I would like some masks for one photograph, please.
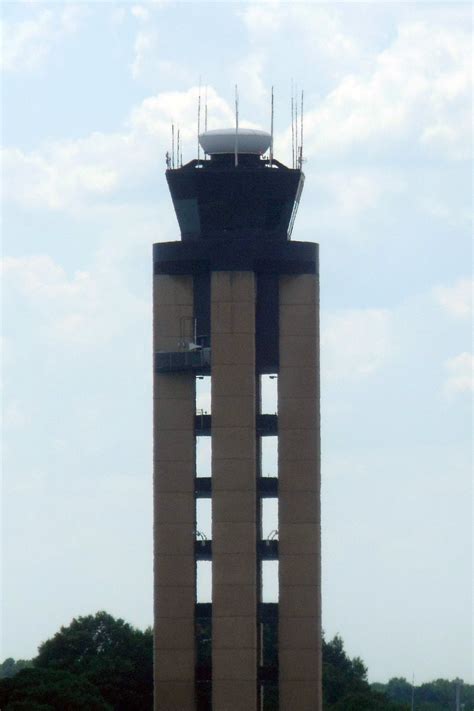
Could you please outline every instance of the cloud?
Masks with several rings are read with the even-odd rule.
[[[37,70],[43,66],[54,46],[60,42],[64,37],[77,31],[86,12],[84,8],[76,5],[68,5],[60,11],[53,9],[44,9],[39,12],[31,19],[18,22],[2,21],[1,25],[2,41],[1,66],[2,70],[8,72],[25,71],[29,72]]]
[[[150,16],[149,10],[145,6],[141,5],[135,5],[131,7],[130,11],[133,17],[134,17],[140,21],[145,21],[149,20]]]
[[[136,320],[140,322],[148,316],[149,305],[133,295],[127,287],[124,276],[105,259],[99,260],[88,270],[76,271],[70,278],[64,269],[48,255],[32,255],[25,257],[6,257],[2,260],[1,267],[5,282],[6,311],[11,310],[18,295],[25,299],[44,338],[51,343],[60,343],[77,348],[94,350],[110,341],[125,330],[130,322]]]
[[[260,68],[272,66],[279,76],[286,77],[289,86],[291,75],[305,90],[305,152],[307,157],[347,159],[347,152],[355,152],[367,162],[388,154],[398,162],[417,151],[421,157],[461,160],[469,159],[471,140],[471,47],[470,20],[466,12],[437,11],[432,8],[427,12],[399,10],[395,15],[388,11],[382,24],[377,13],[365,16],[346,4],[331,6],[312,3],[267,1],[248,4],[239,14],[247,30],[251,45],[248,57],[254,56],[255,75],[251,81],[266,81]],[[282,127],[278,117],[281,113],[281,86],[276,86],[278,132],[275,142],[281,155],[290,155],[291,126]]]
[[[142,84],[154,89],[158,84],[168,83],[175,88],[178,83],[192,85],[196,78],[196,72],[175,61],[163,59],[160,49],[158,32],[154,29],[141,30],[137,33],[134,43],[134,54],[130,69],[133,78]]]
[[[367,378],[379,370],[387,361],[391,353],[392,333],[391,313],[384,309],[350,309],[323,313],[321,341],[322,365],[322,376],[334,380],[357,380]]]
[[[433,291],[433,295],[437,303],[451,316],[458,319],[467,319],[472,317],[472,298],[474,286],[474,281],[467,279],[460,279],[452,286],[448,287],[442,286],[436,287]]]
[[[282,3],[271,1],[249,4],[240,14],[253,42],[260,47],[277,37],[279,42],[283,33],[293,38],[297,38],[298,43],[297,48],[300,56],[306,52],[313,55],[318,54],[335,63],[352,59],[359,54],[359,48],[355,33],[346,31],[340,13],[337,9],[296,2],[286,2]]]
[[[371,154],[393,148],[394,144],[409,140],[429,154],[454,159],[467,159],[467,148],[470,144],[470,34],[465,28],[445,28],[420,22],[400,25],[396,38],[390,46],[378,54],[369,72],[346,75],[335,89],[330,92],[318,107],[305,113],[306,154],[338,153],[370,143]]]
[[[141,30],[136,36],[134,44],[134,58],[131,67],[131,72],[134,79],[140,78],[149,71],[149,56],[158,57],[158,36],[155,30]]]
[[[445,384],[445,393],[448,395],[464,392],[469,392],[474,390],[474,357],[471,353],[463,352],[456,356],[449,359],[444,363],[448,374]]]
[[[231,75],[235,78],[235,82],[239,87],[241,93],[246,102],[251,102],[254,108],[257,107],[269,109],[270,86],[266,85],[264,80],[265,58],[264,52],[260,51],[254,51],[249,53],[231,68]]]
[[[165,151],[170,150],[172,122],[180,128],[184,151],[184,161],[196,157],[196,111],[199,87],[193,87],[186,91],[163,92],[148,98],[132,110],[123,131],[114,133],[93,133],[84,138],[65,141],[52,141],[45,143],[36,150],[27,152],[16,148],[5,148],[2,153],[4,176],[3,198],[14,202],[28,209],[53,210],[76,210],[109,200],[120,191],[143,185],[143,181],[158,168],[160,155],[164,166]],[[213,88],[208,87],[209,128],[232,121],[232,110]]]

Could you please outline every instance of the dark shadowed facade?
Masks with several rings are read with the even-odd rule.
[[[318,245],[289,240],[303,181],[302,172],[250,153],[235,155],[217,152],[205,161],[194,161],[166,173],[181,232],[181,241],[154,244],[154,403],[155,711],[268,711],[321,711],[320,467]],[[207,497],[212,499],[212,540],[196,540],[196,500]],[[261,412],[261,375],[276,375],[278,382],[278,414]],[[212,561],[212,601],[197,602],[195,572],[201,560]],[[262,599],[262,566],[269,560],[278,561],[278,603]],[[278,536],[263,541],[262,503],[265,498],[278,498]],[[196,437],[212,437],[212,466],[207,476],[196,476]],[[278,471],[269,476],[262,469],[262,441],[270,435],[278,441]],[[196,413],[196,377],[211,375],[211,413]]]

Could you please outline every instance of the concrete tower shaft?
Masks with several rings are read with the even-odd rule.
[[[233,155],[225,153],[166,172],[183,240],[154,244],[154,409],[155,711],[296,711],[321,710],[320,470],[318,278],[317,244],[289,241],[303,180],[302,172],[252,154],[241,154],[236,167]],[[212,541],[196,541],[196,502],[203,497],[212,501]],[[264,413],[261,407],[261,378],[268,373],[278,378],[278,413]],[[212,599],[200,602],[196,595],[196,570],[201,561],[212,561]],[[278,536],[263,540],[262,509],[267,498],[278,499]],[[207,476],[196,476],[196,437],[211,437],[212,455]],[[196,376],[211,377],[211,413],[196,413]],[[273,591],[278,602],[267,602],[261,572],[269,560],[279,567]],[[262,451],[267,437],[278,443],[278,471],[262,470]]]

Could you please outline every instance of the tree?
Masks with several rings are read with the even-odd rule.
[[[0,684],[0,708],[7,711],[113,711],[113,707],[106,702],[97,688],[82,676],[63,671],[30,668],[22,670],[14,677],[3,680]]]
[[[449,681],[444,679],[438,679],[432,682],[415,687],[414,691],[415,711],[456,711],[456,693],[459,682],[461,685],[461,700],[465,705],[466,709],[474,709],[474,686],[462,683],[458,680]],[[387,684],[374,684],[372,687],[385,693],[387,697],[397,702],[402,701],[406,703],[411,702],[412,686],[405,678],[391,678]]]
[[[15,660],[11,657],[4,660],[4,662],[0,664],[0,679],[6,678],[10,678],[14,676],[20,671],[25,668],[31,667],[33,665],[32,661],[28,660]]]
[[[116,619],[105,612],[99,612],[95,614],[75,619],[67,627],[63,627],[49,640],[40,645],[38,655],[34,661],[36,668],[68,671],[75,674],[80,674],[99,689],[104,699],[117,711],[145,711],[153,706],[153,637],[151,629],[142,632],[120,619]]]
[[[345,651],[342,639],[338,635],[330,642],[323,641],[323,705],[324,711],[404,711],[406,707],[392,702],[384,694],[373,691],[367,681],[367,669],[361,659],[357,657],[350,660]]]

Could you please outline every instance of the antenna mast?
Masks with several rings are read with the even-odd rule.
[[[171,163],[173,170],[175,167],[175,137],[174,124],[172,124],[172,158]]]
[[[294,108],[293,87],[293,83],[292,81],[291,94],[291,122],[292,144],[292,168],[294,168],[294,154],[295,156],[294,147]]]
[[[208,88],[206,84],[205,91],[205,104],[204,125],[204,129],[206,133],[208,129]]]
[[[299,137],[298,132],[298,97],[297,87],[295,84],[294,93],[295,119],[295,156],[294,167],[297,168],[298,166],[299,147],[298,144]]]
[[[180,165],[180,131],[178,127],[177,132],[177,149],[176,154],[177,152],[176,159],[177,166],[179,169]]]
[[[236,168],[238,165],[238,136],[239,114],[238,105],[239,101],[238,94],[238,87],[239,86],[235,85],[235,148],[234,152],[235,166]]]
[[[273,160],[273,146],[274,124],[274,89],[272,85],[271,90],[271,131],[270,154],[270,166],[272,166]]]
[[[201,103],[201,79],[199,79],[198,102],[198,106],[197,129],[197,158],[199,163],[200,157],[200,145],[199,141],[200,129],[200,125]]]
[[[300,152],[300,170],[302,169],[303,157],[303,126],[304,104],[304,92],[302,89],[301,94],[301,110],[300,127],[301,131]]]

